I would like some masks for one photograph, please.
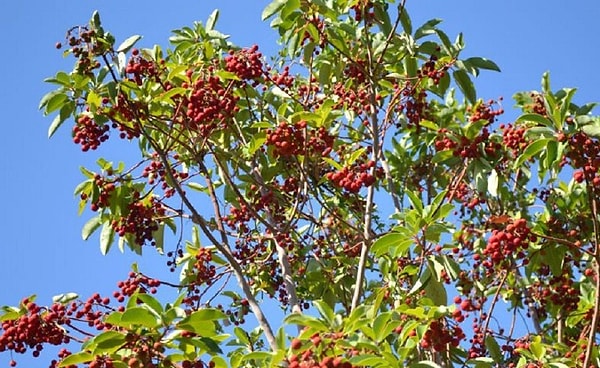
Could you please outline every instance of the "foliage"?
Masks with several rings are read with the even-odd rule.
[[[516,93],[514,99],[522,115],[511,124],[498,124],[502,100],[480,100],[472,81],[482,70],[500,71],[496,63],[481,57],[461,58],[463,35],[452,41],[439,27],[438,18],[414,28],[404,4],[388,0],[274,1],[261,14],[281,36],[281,51],[269,60],[255,46],[238,48],[214,28],[219,14],[215,11],[206,22],[175,30],[168,48],[135,49],[140,36],[132,36],[118,45],[95,13],[88,24],[68,30],[66,55],[75,57],[75,68],[46,80],[57,88],[42,98],[40,107],[46,115],[57,114],[49,129],[49,137],[66,122],[73,122],[73,140],[84,152],[100,150],[107,139],[138,145],[140,161],[115,164],[99,157],[97,168],[81,168],[86,179],[74,191],[81,200],[80,213],[94,212],[82,232],[84,240],[99,230],[101,253],[127,249],[139,253],[154,250],[164,255],[173,279],[156,279],[134,268],[112,297],[94,295],[83,301],[75,294],[59,295],[49,307],[42,307],[31,297],[1,311],[0,351],[40,354],[45,345],[64,346],[51,367],[495,367],[590,367],[598,362],[600,228],[598,213],[600,186],[600,119],[590,114],[595,104],[574,105],[574,89],[551,90],[548,74],[543,76],[541,91]],[[168,302],[152,295],[160,288],[176,288],[181,296]],[[287,315],[282,322],[268,316],[276,304]],[[190,233],[189,241],[176,241]]]

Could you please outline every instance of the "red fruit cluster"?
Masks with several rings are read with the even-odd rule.
[[[453,151],[453,156],[464,158],[477,158],[482,156],[485,154],[492,156],[496,155],[502,148],[500,144],[489,140],[490,135],[487,128],[482,129],[479,135],[472,139],[470,139],[464,136],[454,136],[445,128],[443,128],[438,131],[438,136],[434,144],[436,151],[451,150]]]
[[[126,73],[131,75],[130,79],[138,85],[142,85],[144,78],[150,77],[157,78],[158,76],[158,69],[154,61],[148,60],[142,57],[137,49],[132,49],[132,57],[129,61],[125,69]]]
[[[58,345],[67,344],[71,341],[62,325],[68,322],[65,307],[61,304],[54,304],[49,309],[43,308],[32,302],[26,299],[21,304],[27,309],[24,314],[15,319],[2,321],[0,327],[0,352],[8,351],[12,351],[23,355],[28,349],[32,349],[32,355],[37,358],[43,349],[44,344]]]
[[[459,346],[460,342],[467,337],[459,326],[450,327],[441,321],[437,320],[430,323],[428,329],[424,334],[420,342],[420,346],[425,349],[429,349],[433,348],[434,351],[439,352],[444,352],[449,350],[450,346],[455,347]]]
[[[300,121],[291,125],[286,122],[282,122],[274,129],[267,129],[267,136],[266,145],[274,147],[274,155],[284,157],[300,155],[309,155],[328,156],[332,149],[334,141],[334,137],[323,127],[316,129],[309,128],[306,121]]]
[[[158,218],[164,217],[165,213],[165,209],[160,201],[153,197],[147,202],[139,200],[139,192],[134,192],[134,201],[127,206],[127,211],[126,215],[112,222],[112,227],[117,234],[122,237],[128,234],[133,235],[136,244],[142,246],[148,241],[154,246],[153,233],[159,229],[159,222]]]
[[[108,124],[98,124],[89,114],[85,113],[77,117],[76,125],[74,126],[72,131],[73,135],[73,142],[80,145],[82,151],[95,150],[99,147],[102,142],[106,141],[109,137],[108,133],[110,128]]]
[[[366,88],[361,88],[357,90],[354,88],[349,88],[343,83],[339,82],[334,85],[333,92],[338,98],[337,102],[334,106],[335,109],[339,109],[346,108],[350,109],[358,115],[369,111],[369,107],[371,104],[370,97]]]
[[[102,298],[100,294],[95,293],[84,302],[85,303],[72,302],[67,312],[67,315],[74,320],[80,321],[86,323],[89,327],[93,327],[99,330],[104,330],[107,326],[102,320],[105,314],[111,299],[107,297]]]
[[[215,265],[211,264],[212,260],[212,254],[210,250],[206,248],[200,248],[197,253],[195,257],[194,270],[196,278],[196,284],[200,285],[204,284],[211,285],[214,278],[216,274],[216,269]]]
[[[160,280],[150,278],[144,275],[133,272],[130,272],[127,280],[117,282],[117,285],[120,290],[113,293],[113,295],[120,304],[126,299],[124,298],[130,296],[137,292],[155,294],[157,291],[157,287],[161,284]]]
[[[153,185],[157,182],[161,183],[161,188],[164,192],[164,197],[169,198],[175,194],[175,189],[169,186],[168,182],[167,172],[157,153],[153,153],[152,160],[149,165],[144,168],[141,176],[148,179],[148,184]],[[171,176],[180,183],[189,177],[189,172],[180,172],[176,170],[177,163],[173,163],[171,166]],[[175,155],[174,158],[179,156]]]
[[[326,174],[327,179],[331,180],[337,187],[340,187],[351,193],[358,193],[362,187],[368,187],[374,184],[376,180],[375,176],[368,171],[375,166],[375,161],[369,161],[366,163],[360,163],[356,162],[349,167],[345,167],[340,170],[330,172]]]
[[[529,141],[525,138],[525,134],[526,130],[525,127],[516,127],[511,124],[503,125],[501,123],[500,128],[503,132],[502,137],[503,144],[507,147],[512,151],[514,157],[518,157],[525,148],[529,145]]]
[[[450,67],[450,64],[446,64],[439,68],[436,67],[436,63],[438,59],[436,55],[431,55],[428,61],[423,64],[420,69],[417,73],[417,78],[424,78],[426,77],[432,80],[435,85],[438,85],[441,79],[445,76],[447,71]]]
[[[198,131],[202,137],[207,137],[214,131],[219,128],[226,128],[226,119],[230,118],[238,109],[237,105],[238,97],[234,96],[232,90],[221,81],[219,77],[212,75],[201,75],[196,81],[192,83],[192,90],[189,97],[183,97],[183,104],[186,108],[185,112],[186,118],[183,120],[188,128]],[[213,73],[214,68],[209,66],[207,74]],[[193,72],[189,71],[187,76],[192,78]]]
[[[467,109],[467,113],[470,113],[469,120],[471,122],[476,122],[480,120],[485,120],[489,123],[486,124],[491,124],[496,120],[496,117],[504,113],[504,111],[501,107],[494,111],[493,106],[498,103],[494,100],[490,100],[485,103],[477,103],[474,107],[468,106]],[[499,99],[501,102],[502,98]]]
[[[571,166],[577,170],[573,173],[575,181],[580,183],[585,181],[591,185],[596,189],[600,189],[600,175],[598,172],[600,168],[600,145],[598,141],[582,132],[580,132],[571,136],[568,141],[569,146],[569,150],[566,155],[570,161]]]
[[[549,117],[548,116],[543,95],[537,92],[532,92],[530,95],[532,102],[529,104],[525,106],[525,110],[534,113],[541,115],[545,117]]]
[[[258,52],[258,45],[254,45],[250,48],[245,48],[238,51],[230,50],[228,55],[225,58],[225,70],[233,73],[243,80],[253,80],[256,86],[259,82],[259,78],[263,75],[262,53]]]
[[[401,91],[403,101],[398,105],[397,110],[404,113],[409,128],[414,127],[420,130],[420,124],[421,120],[428,120],[432,118],[429,112],[429,104],[427,101],[427,93],[423,90],[418,90],[414,88],[409,84]]]
[[[86,27],[73,27],[67,34],[67,43],[71,48],[71,54],[78,59],[76,66],[76,72],[85,75],[90,75],[93,71],[102,65],[95,59],[95,56],[99,56],[105,54],[108,50],[108,44],[105,42],[98,42],[95,31],[87,29]],[[57,49],[61,48],[62,44],[56,44]]]
[[[515,258],[522,259],[526,256],[523,250],[527,248],[530,242],[534,242],[538,239],[531,232],[527,224],[526,220],[521,218],[510,223],[502,230],[494,229],[483,252],[489,259],[483,261],[482,265],[491,270],[494,266],[503,264],[505,260],[511,260]]]
[[[97,173],[94,177],[94,183],[97,188],[99,193],[96,201],[92,202],[90,206],[90,209],[95,212],[102,208],[108,207],[110,204],[110,198],[116,187],[114,182],[108,181]],[[88,199],[88,195],[85,192],[80,195],[80,199],[84,201]]]
[[[355,21],[360,22],[365,18],[365,22],[369,24],[373,22],[374,18],[375,18],[374,5],[373,1],[369,0],[361,0],[351,7],[351,8],[355,13],[354,17]]]
[[[352,81],[357,84],[363,84],[367,79],[366,68],[366,64],[365,60],[358,59],[353,62],[349,63],[344,70],[344,74],[347,79]]]
[[[285,66],[282,72],[281,73],[275,72],[270,76],[271,81],[280,87],[288,89],[292,87],[295,80],[295,78],[294,77],[290,75],[290,70],[289,66]]]

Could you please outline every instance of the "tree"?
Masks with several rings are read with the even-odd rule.
[[[73,122],[73,142],[92,153],[108,139],[139,145],[139,162],[115,163],[99,158],[97,168],[81,169],[87,179],[74,190],[81,199],[80,213],[94,213],[83,229],[84,238],[99,230],[101,253],[108,253],[115,244],[122,250],[163,253],[173,277],[159,278],[135,267],[112,296],[63,294],[45,307],[29,296],[16,307],[4,307],[0,319],[0,351],[39,355],[47,344],[64,347],[50,366],[127,367],[439,367],[462,366],[555,367],[598,366],[600,228],[598,218],[600,119],[590,114],[596,104],[574,105],[574,89],[551,90],[548,74],[543,76],[541,91],[516,93],[514,99],[522,114],[513,124],[499,125],[495,118],[503,113],[500,101],[479,99],[471,79],[482,70],[500,70],[494,62],[480,57],[461,58],[462,34],[453,43],[434,20],[414,28],[402,1],[273,1],[262,14],[280,34],[283,48],[269,60],[255,46],[238,48],[215,29],[217,11],[205,22],[174,31],[169,48],[136,49],[137,35],[117,44],[95,13],[88,24],[68,30],[66,52],[76,59],[73,72],[59,72],[47,81],[57,86],[40,103],[45,114],[57,114],[49,128],[50,136],[67,121]],[[155,293],[168,287],[179,291],[179,298],[165,301]],[[276,304],[286,315],[282,321],[269,316]]]

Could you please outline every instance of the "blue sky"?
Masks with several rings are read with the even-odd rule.
[[[24,296],[36,293],[41,303],[48,303],[51,296],[63,292],[74,291],[86,296],[96,291],[110,294],[118,280],[125,279],[131,261],[145,263],[144,269],[160,269],[165,261],[154,257],[144,258],[113,252],[105,257],[100,255],[96,237],[87,243],[81,240],[81,228],[88,217],[77,217],[77,201],[72,190],[83,179],[78,168],[82,165],[92,166],[97,156],[83,153],[71,141],[69,128],[59,130],[53,139],[47,140],[47,128],[52,118],[44,118],[36,108],[41,97],[52,88],[41,81],[59,70],[70,70],[72,59],[63,59],[53,44],[62,41],[67,27],[86,23],[93,11],[99,9],[105,28],[122,40],[133,34],[144,35],[140,46],[165,45],[172,29],[191,24],[195,20],[205,20],[214,8],[221,8],[221,16],[216,28],[230,35],[235,43],[244,46],[258,43],[267,55],[274,50],[277,34],[260,21],[260,12],[269,1],[188,1],[172,0],[168,2],[114,1],[22,1],[2,1],[0,8],[0,44],[3,51],[0,60],[3,85],[0,100],[3,132],[0,136],[0,191],[4,196],[1,202],[0,305],[14,305]],[[480,96],[486,99],[504,96],[507,115],[499,119],[506,122],[515,117],[510,97],[515,91],[537,89],[543,72],[549,69],[554,87],[578,87],[575,103],[600,101],[600,86],[598,37],[600,33],[600,1],[588,0],[566,2],[554,0],[541,1],[409,0],[407,6],[415,26],[431,18],[445,19],[441,27],[451,38],[463,31],[467,47],[463,56],[483,56],[495,60],[503,73],[486,72],[475,81]],[[125,151],[100,150],[98,154],[117,160]],[[20,358],[20,366],[46,366],[42,360],[26,364],[26,359]],[[11,358],[2,353],[0,360],[1,367]]]

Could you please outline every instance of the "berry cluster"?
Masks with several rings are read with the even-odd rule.
[[[438,59],[436,55],[431,55],[428,61],[423,64],[420,69],[417,73],[417,77],[421,79],[426,77],[430,79],[435,84],[433,85],[438,85],[441,79],[445,76],[448,69],[450,68],[451,64],[446,64],[439,68],[436,67],[436,63]]]
[[[108,181],[99,174],[94,175],[94,183],[98,190],[98,195],[95,201],[90,204],[90,209],[95,212],[110,205],[110,198],[116,187],[114,182]],[[81,200],[84,201],[88,199],[88,194],[82,193],[80,196]]]
[[[204,284],[211,285],[216,274],[216,269],[215,265],[211,264],[212,260],[212,254],[210,250],[206,248],[200,248],[197,253],[195,257],[195,261],[193,266],[196,279],[196,284],[200,285]]]
[[[183,97],[183,105],[187,107],[185,114],[187,119],[183,119],[187,127],[194,130],[198,130],[202,137],[208,137],[214,131],[219,128],[226,128],[225,120],[233,115],[239,109],[236,105],[239,97],[234,96],[232,90],[222,83],[219,77],[210,74],[215,70],[211,65],[208,69],[206,74],[202,73],[195,82],[192,82],[191,93],[188,97]],[[190,80],[193,76],[193,71],[189,70],[187,75]],[[190,84],[186,82],[181,87],[188,88]]]
[[[466,336],[459,326],[455,326],[451,328],[446,325],[443,321],[436,320],[431,322],[427,330],[424,334],[420,342],[420,346],[425,349],[433,348],[434,351],[439,352],[444,352],[449,350],[449,346],[457,347]]]
[[[365,60],[358,59],[354,62],[348,63],[344,70],[344,74],[347,80],[352,80],[354,83],[361,84],[365,83],[367,79],[366,68],[366,64]]]
[[[441,128],[438,132],[438,136],[434,144],[436,151],[441,151],[449,149],[453,151],[453,156],[463,158],[476,158],[481,157],[485,154],[493,156],[500,152],[502,148],[501,144],[489,140],[490,134],[487,127],[482,129],[479,135],[471,139],[464,136],[455,136],[447,128]]]
[[[77,122],[72,131],[73,135],[73,143],[81,145],[81,150],[85,152],[89,150],[96,150],[102,142],[106,141],[109,137],[108,133],[110,128],[108,124],[98,124],[89,114],[85,113],[77,117]]]
[[[574,180],[580,183],[586,181],[596,189],[600,189],[600,175],[598,172],[600,168],[600,145],[597,140],[589,136],[582,132],[578,132],[570,137],[568,141],[569,146],[569,150],[566,155],[570,161],[571,166],[577,170],[573,174]]]
[[[330,172],[326,174],[327,179],[331,180],[337,187],[340,187],[351,193],[358,193],[362,187],[368,187],[374,184],[376,180],[375,176],[368,171],[375,166],[375,161],[369,161],[365,163],[356,162],[348,167],[344,167],[340,170]]]
[[[477,103],[474,107],[468,106],[466,112],[470,114],[469,118],[469,122],[473,123],[482,120],[486,120],[488,123],[485,125],[491,124],[495,121],[497,116],[501,115],[505,112],[501,107],[494,111],[494,105],[498,103],[494,100],[490,100],[486,102]],[[502,98],[499,98],[499,101],[502,101]]]
[[[158,69],[154,61],[148,60],[141,56],[138,49],[132,49],[132,57],[129,61],[125,69],[126,73],[131,75],[130,79],[138,85],[142,84],[144,79],[149,77],[158,78]]]
[[[328,156],[332,149],[334,142],[334,137],[323,127],[316,129],[309,128],[306,121],[300,121],[291,125],[286,122],[282,122],[274,129],[267,129],[267,135],[266,146],[274,146],[274,153],[276,156],[285,157],[300,155],[309,155]]]
[[[333,357],[329,356],[321,356],[314,350],[323,345],[323,352],[333,347],[333,341],[327,345],[323,343],[323,338],[318,333],[311,336],[310,341],[312,347],[300,353],[290,355],[287,359],[288,367],[291,368],[352,368],[355,367],[342,356],[337,356]],[[291,350],[297,350],[301,349],[303,344],[301,340],[297,339],[293,339],[291,343]],[[343,337],[343,333],[334,333],[323,337],[329,337],[333,340]]]
[[[404,112],[407,122],[408,127],[415,127],[419,132],[421,120],[431,120],[431,115],[429,111],[429,103],[427,100],[427,93],[423,90],[417,90],[408,83],[401,91],[402,101],[397,107],[396,110],[400,112]]]
[[[530,242],[534,242],[537,240],[530,230],[525,219],[521,218],[515,220],[504,228],[500,230],[496,229],[493,230],[485,248],[482,253],[489,258],[482,262],[483,266],[491,270],[495,266],[505,264],[507,260],[512,260],[514,256],[518,259],[522,259],[526,256],[523,250],[527,248]]]
[[[155,294],[157,290],[161,283],[160,280],[147,277],[147,276],[133,272],[130,272],[127,280],[117,282],[117,285],[120,290],[113,293],[113,297],[115,297],[120,304],[125,300],[125,298],[130,296],[137,292]]]
[[[499,128],[503,131],[502,138],[503,144],[511,150],[514,157],[518,157],[523,150],[528,146],[529,142],[525,137],[525,133],[526,131],[525,127],[516,127],[511,124],[503,125],[502,123]]]
[[[354,5],[350,7],[355,13],[354,17],[355,21],[360,22],[364,19],[367,24],[371,24],[375,18],[374,5],[373,1],[369,0],[361,0]]]
[[[338,82],[333,86],[333,93],[338,99],[334,107],[336,109],[350,109],[358,115],[362,114],[364,112],[368,112],[369,107],[371,104],[368,92],[366,88],[361,88],[357,91],[356,89],[345,86],[344,83]]]
[[[108,50],[109,46],[107,42],[103,42],[98,39],[96,32],[85,27],[74,27],[67,32],[67,44],[71,47],[70,51],[73,56],[78,59],[75,69],[77,73],[85,75],[91,75],[94,69],[98,69],[101,65],[94,57],[105,54]],[[58,49],[62,48],[62,44],[57,42],[56,47]]]
[[[225,58],[225,70],[233,73],[243,80],[254,80],[255,86],[259,83],[258,79],[263,75],[262,53],[258,52],[258,45],[254,45],[250,48],[245,48],[238,51],[230,50],[228,55]]]
[[[161,189],[163,190],[165,198],[171,198],[175,193],[175,189],[169,186],[167,178],[167,172],[164,165],[160,159],[158,153],[153,153],[152,160],[142,171],[142,177],[147,178],[148,184],[153,185],[158,181],[161,185]],[[175,169],[178,163],[174,163],[171,165],[171,174],[174,179],[180,182],[184,181],[189,177],[189,173],[184,171],[180,172]],[[177,160],[179,156],[174,154],[174,159]]]
[[[115,232],[122,237],[128,234],[132,234],[135,240],[135,244],[142,246],[149,240],[154,247],[153,233],[159,229],[159,222],[156,218],[164,217],[165,213],[165,209],[160,201],[156,197],[152,197],[147,201],[139,200],[139,192],[134,192],[134,200],[127,207],[126,215],[117,220],[113,220],[111,224]]]
[[[68,322],[65,307],[61,304],[54,304],[47,310],[26,299],[21,303],[26,309],[26,313],[15,319],[2,321],[0,327],[0,353],[9,350],[23,355],[28,349],[33,349],[32,354],[34,357],[38,357],[43,349],[43,344],[60,345],[69,343],[70,339],[67,335],[65,330],[61,326]]]
[[[295,78],[294,77],[290,75],[290,70],[289,66],[285,66],[282,72],[273,72],[271,76],[270,75],[270,80],[278,86],[283,88],[288,89],[292,87],[295,80]]]
[[[524,106],[525,111],[535,113],[543,116],[548,118],[548,116],[543,95],[537,92],[532,92],[530,95],[531,101],[532,102]]]

